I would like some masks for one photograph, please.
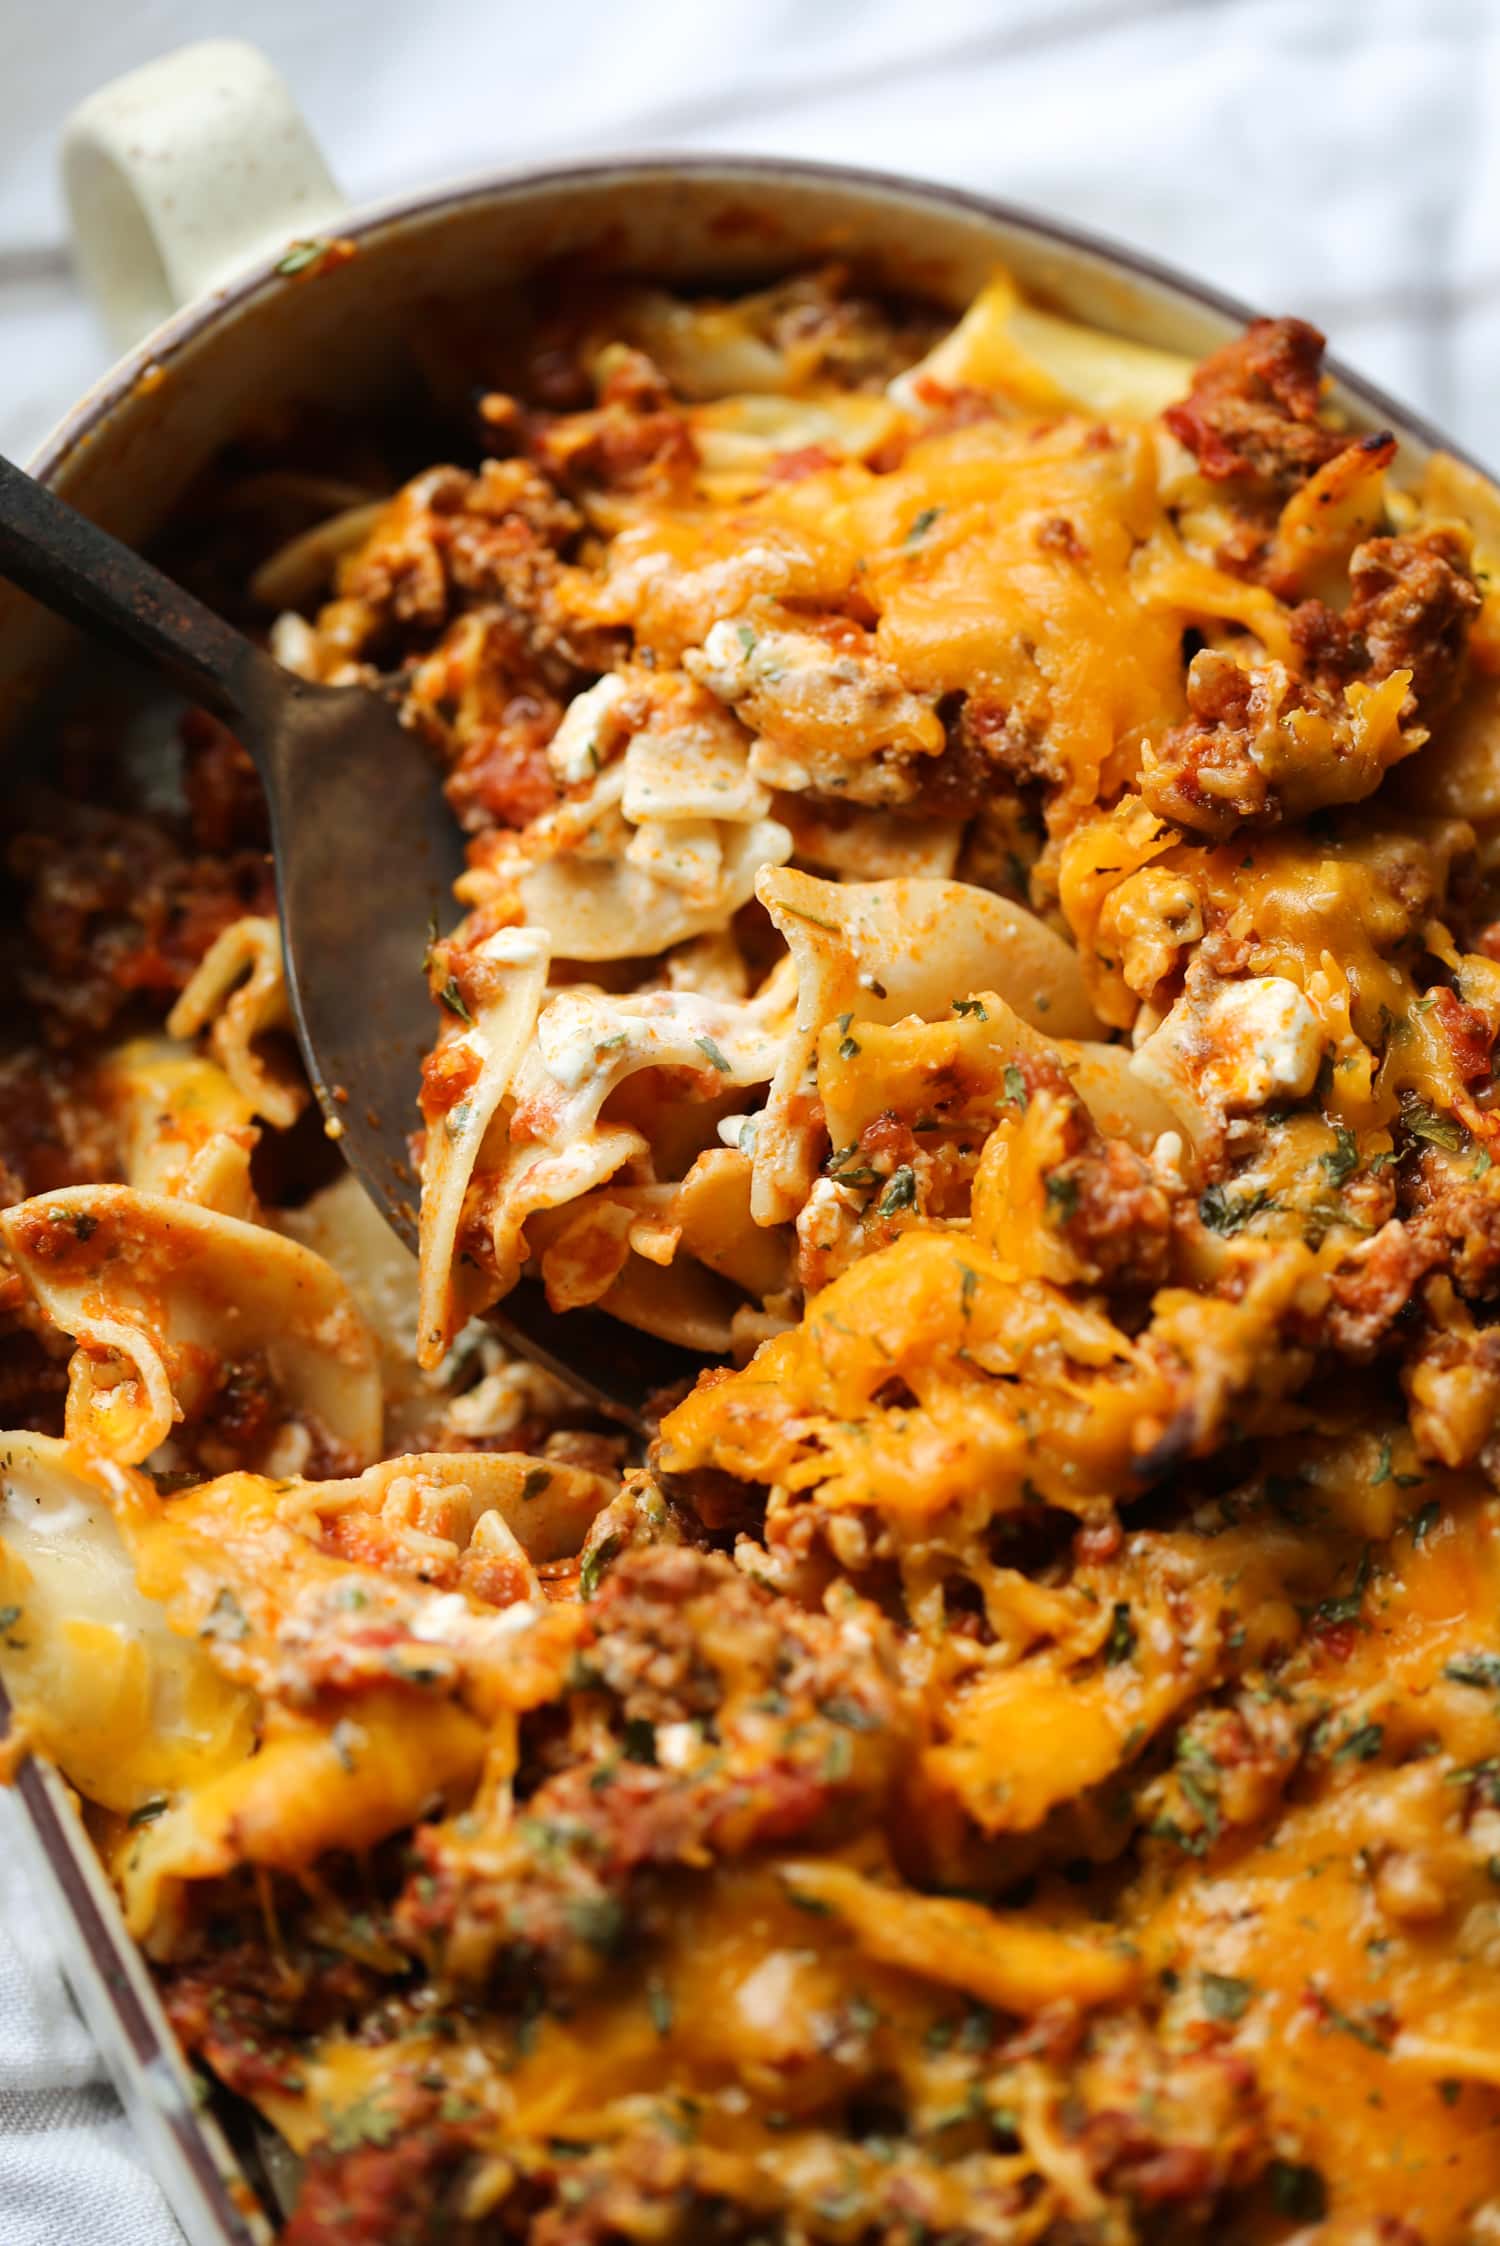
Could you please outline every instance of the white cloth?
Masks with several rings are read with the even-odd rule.
[[[16,1805],[0,1797],[0,2234],[6,2246],[146,2246],[177,2246],[179,2235],[104,2076],[88,2033],[69,2001],[55,1961],[51,1932],[17,1862]]]
[[[1008,196],[1151,250],[1271,310],[1306,314],[1330,330],[1340,354],[1488,458],[1500,460],[1500,389],[1488,373],[1500,349],[1500,136],[1487,130],[1500,100],[1500,11],[1491,0],[911,0],[452,0],[144,0],[70,0],[66,9],[11,1],[0,50],[0,448],[24,456],[106,362],[100,339],[68,276],[55,171],[55,131],[68,108],[103,81],[189,38],[235,34],[261,43],[294,85],[346,191],[361,200],[467,171],[650,145],[811,154],[930,175]]]
[[[104,345],[70,281],[55,173],[55,133],[68,108],[105,80],[188,39],[233,34],[262,44],[294,85],[344,187],[356,201],[475,170],[649,146],[794,153],[925,174],[1011,198],[1149,250],[1270,310],[1308,315],[1329,331],[1340,356],[1428,414],[1482,457],[1500,462],[1500,210],[1500,11],[1491,0],[857,0],[427,0],[413,9],[402,0],[69,0],[67,7],[0,3],[5,18],[0,120],[0,448],[22,458],[106,363]],[[174,2234],[110,2112],[16,1882],[0,1828],[0,2199],[5,2245],[167,2246]]]

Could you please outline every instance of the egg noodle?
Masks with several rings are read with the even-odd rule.
[[[293,1047],[256,790],[234,741],[190,717],[177,806],[80,789],[20,799],[12,821],[18,1038],[1,1069],[0,1662],[14,1738],[69,1779],[185,2049],[301,2158],[287,2246],[1208,2246],[1500,2243],[1500,1114],[1500,502],[1474,471],[1341,424],[1304,323],[1261,320],[1201,365],[1076,326],[994,277],[957,325],[830,267],[730,301],[561,278],[433,351],[452,464],[386,489],[368,463],[259,471],[233,502],[281,525],[247,566],[276,654],[313,680],[383,680],[443,770],[469,845],[457,924],[428,949],[436,1037],[422,1081],[420,1267],[325,1157]],[[482,1322],[522,1276],[711,1359],[695,1386],[659,1399],[644,1462]]]

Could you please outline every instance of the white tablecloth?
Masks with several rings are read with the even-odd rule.
[[[351,197],[378,196],[470,170],[648,145],[798,153],[932,175],[1033,204],[1195,269],[1267,309],[1308,315],[1329,331],[1341,356],[1428,413],[1484,458],[1500,454],[1500,7],[1487,0],[910,0],[424,0],[416,7],[383,0],[69,0],[65,7],[0,0],[0,449],[23,457],[106,362],[102,342],[70,279],[55,174],[55,131],[69,107],[101,82],[191,37],[254,38],[289,76]],[[175,2236],[68,2010],[15,1872],[0,1815],[0,2220],[5,2246],[169,2246]]]

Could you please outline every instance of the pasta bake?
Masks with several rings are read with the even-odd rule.
[[[1270,2246],[1500,2243],[1500,611],[1500,503],[1475,471],[1344,420],[1304,322],[1260,319],[1200,365],[1076,325],[995,275],[959,320],[831,266],[728,298],[562,274],[426,340],[438,433],[425,456],[350,442],[220,485],[218,575],[305,677],[381,682],[445,775],[468,866],[425,961],[436,1026],[413,1124],[422,1213],[416,1262],[340,1175],[296,1064],[257,793],[238,745],[199,715],[184,721],[175,798],[139,786],[109,727],[62,741],[88,783],[21,800],[12,825],[14,1041],[4,1065],[0,1659],[16,1757],[45,1754],[69,1779],[186,2052],[297,2156],[286,2246]],[[639,1457],[484,1323],[525,1273],[560,1314],[588,1306],[699,1353],[697,1381],[652,1400],[656,1438]]]

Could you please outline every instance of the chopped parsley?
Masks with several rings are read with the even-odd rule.
[[[1028,1105],[1028,1093],[1023,1072],[1017,1064],[1011,1063],[1004,1068],[1002,1080],[1004,1097],[1024,1114]]]
[[[1044,1180],[1048,1216],[1054,1223],[1066,1223],[1077,1210],[1080,1194],[1079,1182],[1075,1176],[1053,1173]]]
[[[620,1899],[612,1894],[601,1893],[596,1895],[580,1895],[569,1898],[565,1906],[569,1926],[574,1935],[601,1956],[610,1956],[617,1948],[626,1929],[626,1914]]]
[[[1326,2215],[1328,2203],[1327,2189],[1322,2174],[1313,2166],[1276,2158],[1269,2163],[1266,2173],[1273,2208],[1276,2213],[1302,2221],[1319,2221]]]
[[[1463,1125],[1454,1117],[1436,1109],[1415,1094],[1407,1093],[1402,1096],[1401,1118],[1411,1136],[1448,1151],[1459,1151],[1466,1142],[1468,1135]]]
[[[987,1023],[989,1019],[987,1011],[980,999],[972,998],[955,999],[951,1002],[953,1011],[958,1015],[977,1018],[979,1021]]]
[[[1487,1690],[1500,1690],[1500,1655],[1486,1652],[1463,1653],[1448,1661],[1442,1673],[1447,1679],[1465,1685]]]
[[[1128,1604],[1122,1601],[1114,1603],[1109,1631],[1103,1647],[1105,1664],[1112,1666],[1133,1658],[1137,1640],[1137,1635]]]
[[[467,1025],[473,1026],[474,1018],[464,998],[455,976],[450,974],[439,994],[441,1002],[450,1011]]]
[[[580,1569],[579,1586],[581,1597],[587,1601],[593,1598],[605,1573],[624,1545],[625,1539],[619,1532],[610,1532],[585,1555]]]
[[[1350,1731],[1333,1752],[1331,1759],[1335,1764],[1352,1761],[1368,1762],[1380,1756],[1384,1743],[1384,1728],[1379,1722],[1367,1722]]]
[[[937,506],[928,506],[919,511],[913,520],[906,534],[904,545],[910,547],[920,542],[938,519],[943,509]]]
[[[824,1755],[822,1769],[823,1780],[831,1784],[839,1783],[849,1777],[853,1766],[853,1743],[843,1731],[835,1733],[829,1740]]]
[[[400,2129],[399,2116],[378,2103],[373,2092],[358,2099],[341,2112],[330,2116],[326,2142],[330,2150],[336,2153],[347,2153],[367,2144],[383,2149],[393,2142]]]
[[[81,1243],[86,1243],[98,1229],[98,1219],[90,1213],[68,1207],[62,1207],[48,1211],[49,1221],[55,1225],[65,1225],[72,1230],[76,1239]]]
[[[275,273],[281,277],[293,277],[309,269],[327,254],[332,245],[325,237],[295,240],[275,266]]]
[[[653,2027],[659,2037],[664,2038],[671,2034],[674,2018],[674,2008],[670,1992],[659,1978],[653,1974],[647,1978],[647,2006]]]
[[[794,1885],[789,1884],[786,1889],[788,1901],[808,1915],[816,1917],[828,1917],[832,1915],[831,1906],[821,1898],[799,1889]]]
[[[1386,1436],[1380,1443],[1377,1459],[1377,1469],[1372,1478],[1372,1488],[1393,1480],[1398,1487],[1411,1487],[1419,1485],[1424,1478],[1421,1474],[1392,1473],[1392,1439]]]
[[[1387,2056],[1392,2040],[1392,2027],[1386,2007],[1368,2007],[1363,2016],[1343,2011],[1316,1989],[1314,1994],[1320,2011],[1330,2026],[1347,2035],[1370,2051]]]
[[[1200,1820],[1205,1846],[1210,1845],[1220,1836],[1221,1816],[1218,1799],[1219,1787],[1219,1770],[1212,1754],[1198,1742],[1190,1738],[1181,1738],[1177,1750],[1177,1778],[1183,1794]]]
[[[1362,1617],[1365,1592],[1371,1571],[1371,1551],[1368,1544],[1362,1552],[1351,1587],[1347,1593],[1324,1599],[1314,1608],[1314,1619],[1318,1622],[1337,1626],[1356,1622]]]
[[[552,1479],[552,1469],[546,1465],[529,1468],[523,1479],[519,1495],[523,1502],[529,1502],[537,1498],[550,1487]]]
[[[1441,1517],[1441,1506],[1435,1498],[1425,1502],[1412,1519],[1411,1531],[1414,1544],[1423,1544]]]
[[[826,1719],[851,1731],[869,1733],[882,1729],[880,1719],[864,1707],[860,1702],[845,1694],[831,1694],[819,1703],[820,1710]]]
[[[149,1799],[130,1812],[127,1822],[129,1829],[135,1830],[155,1821],[167,1811],[169,1804],[167,1797],[159,1796]]]
[[[1235,2022],[1242,2018],[1255,1994],[1254,1986],[1249,1980],[1205,1970],[1201,1976],[1201,1993],[1204,2010],[1211,2019],[1227,2023]]]
[[[705,1034],[695,1039],[695,1044],[702,1052],[716,1071],[726,1074],[731,1072],[731,1064],[713,1038]]]
[[[1446,1774],[1446,1783],[1455,1787],[1475,1785],[1484,1787],[1493,1802],[1500,1787],[1500,1757],[1490,1757],[1475,1763],[1463,1766]]]
[[[1335,1147],[1318,1158],[1333,1187],[1340,1187],[1359,1169],[1360,1163],[1358,1143],[1354,1132],[1345,1125],[1335,1125]]]
[[[1233,1235],[1260,1214],[1277,1209],[1274,1197],[1263,1188],[1237,1194],[1216,1182],[1205,1189],[1198,1201],[1198,1219],[1209,1230],[1223,1236]]]
[[[877,1214],[888,1217],[901,1210],[914,1207],[917,1188],[915,1172],[910,1164],[902,1164],[892,1175],[877,1205]]]
[[[229,1641],[241,1641],[250,1635],[251,1624],[234,1593],[227,1587],[222,1587],[216,1595],[208,1614],[200,1628],[200,1636]]]

